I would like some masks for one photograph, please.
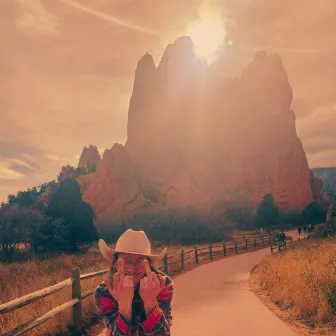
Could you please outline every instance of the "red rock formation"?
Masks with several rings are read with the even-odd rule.
[[[116,145],[105,153],[96,173],[79,177],[84,199],[92,205],[97,216],[120,215],[127,209],[127,213],[145,209],[155,211],[160,208],[188,206],[209,211],[218,205],[229,206],[238,202],[258,204],[265,194],[270,193],[283,209],[300,209],[315,199],[315,195],[321,191],[319,182],[314,179],[310,172],[305,154],[295,128],[295,114],[290,108],[293,96],[286,72],[278,55],[257,54],[254,60],[244,70],[240,79],[224,80],[219,77],[220,68],[215,64],[209,67],[195,56],[191,40],[183,36],[167,47],[157,68],[151,56],[147,54],[139,61],[136,69],[133,92],[130,102],[128,124],[128,137],[125,147]]]
[[[96,146],[94,146],[90,145],[88,148],[85,146],[79,160],[78,167],[79,168],[84,170],[85,171],[90,172],[97,169],[96,168],[97,166],[101,160],[101,158],[98,150]]]
[[[151,206],[151,202],[146,196],[142,190],[140,181],[138,179],[137,172],[128,153],[125,150],[124,145],[116,144],[111,148],[104,151],[103,157],[98,166],[97,171],[87,175],[78,176],[77,180],[81,186],[84,201],[92,205],[97,218],[107,217],[111,215],[123,216],[128,214],[136,209],[144,209]]]
[[[61,182],[66,179],[71,178],[75,178],[79,175],[78,174],[75,169],[75,168],[69,165],[65,165],[67,166],[63,166],[59,175],[59,179],[58,177],[59,182]]]

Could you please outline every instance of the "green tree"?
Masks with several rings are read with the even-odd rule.
[[[263,199],[259,205],[256,214],[255,221],[255,227],[270,228],[276,225],[278,221],[279,211],[278,207],[275,202],[273,196],[270,194],[266,194]]]
[[[90,242],[97,239],[97,233],[93,223],[94,213],[90,205],[82,200],[82,196],[79,185],[75,179],[66,179],[60,183],[59,187],[54,193],[46,210],[46,214],[52,218],[56,219],[57,218],[62,219],[62,221],[67,228],[66,231],[66,240],[71,252],[77,251],[78,246],[84,243]]]
[[[61,218],[52,218],[45,216],[41,220],[34,223],[34,227],[30,232],[29,242],[32,249],[35,252],[64,251],[68,249],[67,239],[68,233],[68,227]]]
[[[312,202],[305,207],[302,212],[302,215],[306,223],[309,223],[313,224],[320,223],[324,222],[326,219],[326,211],[323,210],[320,204],[316,202]]]
[[[29,208],[16,205],[11,206],[8,204],[4,204],[0,209],[0,247],[2,251],[4,258],[8,261],[12,260],[14,254],[20,244],[29,240],[30,224],[36,220],[36,214],[34,210],[30,210]]]
[[[41,193],[42,192],[35,187],[28,189],[24,191],[20,191],[15,195],[11,195],[11,193],[8,197],[8,203],[11,205],[17,205],[27,207],[31,206],[37,203],[38,198]]]

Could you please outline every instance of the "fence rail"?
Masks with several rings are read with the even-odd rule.
[[[289,236],[282,242],[280,241],[275,241],[273,246],[272,244],[270,247],[272,255],[273,254],[276,249],[279,253],[280,252],[288,247],[292,244],[293,238]]]
[[[9,302],[0,305],[0,314],[4,314],[25,306],[47,296],[54,294],[64,288],[72,286],[72,300],[68,301],[37,318],[24,324],[19,326],[1,336],[17,336],[22,335],[50,319],[54,316],[71,307],[72,307],[73,323],[74,328],[79,332],[83,331],[82,316],[82,308],[81,304],[82,300],[93,294],[96,288],[91,289],[83,293],[81,291],[81,281],[93,278],[108,273],[109,269],[106,269],[87,274],[80,274],[80,269],[77,267],[72,270],[72,277],[65,280],[57,284],[13,300]],[[186,261],[191,259],[195,262],[188,262],[187,265],[200,263],[200,258],[209,255],[210,262],[220,254],[225,257],[231,253],[238,254],[240,250],[246,251],[269,246],[273,254],[275,238],[271,236],[263,237],[246,237],[235,242],[218,244],[200,248],[196,246],[191,250],[185,251],[182,249],[180,253],[176,253],[172,255],[165,254],[163,260],[163,265],[159,266],[159,270],[163,270],[166,275],[170,273],[171,266],[178,264],[181,266],[177,269],[173,269],[173,271],[180,271],[185,269]],[[178,259],[170,262],[167,261],[174,258]]]

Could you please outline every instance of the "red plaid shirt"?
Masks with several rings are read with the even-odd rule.
[[[138,287],[135,289],[135,293],[132,304],[132,319],[131,323],[127,323],[124,318],[120,315],[117,302],[109,293],[105,283],[101,283],[97,288],[95,292],[95,301],[100,315],[104,320],[105,325],[107,329],[106,336],[170,336],[170,328],[172,324],[171,306],[173,295],[173,283],[170,277],[163,273],[155,269],[154,270],[155,273],[163,275],[166,278],[165,287],[159,294],[157,298],[158,303],[155,309],[146,317],[143,301],[140,296]]]

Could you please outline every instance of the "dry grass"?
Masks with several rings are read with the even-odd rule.
[[[83,255],[62,255],[45,261],[33,260],[27,261],[22,263],[0,264],[0,304],[53,285],[69,278],[74,267],[79,267],[82,274],[98,271],[109,267],[109,263],[102,258],[96,243]],[[59,305],[71,300],[71,288],[68,287],[48,297],[39,300],[15,311],[0,315],[0,335],[13,329],[18,326],[31,320],[35,319]],[[57,315],[49,321],[30,331],[28,334],[32,336],[49,335],[68,335],[67,331],[72,319],[72,310],[70,308],[65,311]],[[95,316],[96,310],[92,295],[82,301],[83,314],[87,318]],[[87,280],[82,281],[82,292],[94,288],[104,279],[104,275]],[[173,266],[169,266],[169,275],[173,276],[180,273],[180,255],[173,258],[169,258],[168,263],[176,262]],[[184,263],[187,270],[195,267],[194,255],[193,252],[185,255],[185,257],[193,256]],[[182,246],[168,246],[168,255],[180,253]],[[214,254],[214,258],[223,258],[223,253],[216,254],[215,251],[220,250],[221,246],[213,249]],[[199,263],[203,262],[209,259],[209,255],[199,256]],[[154,253],[161,251],[162,247],[157,244],[154,248]],[[183,246],[185,251],[193,250],[195,246]],[[208,247],[208,244],[199,244],[198,248]],[[227,255],[234,255],[236,251],[228,251]],[[206,249],[200,253],[208,252],[210,250]],[[238,254],[245,251],[239,250]]]
[[[105,263],[100,256],[94,254],[90,254],[81,257],[77,256],[65,255],[45,261],[32,260],[21,264],[17,263],[6,265],[0,265],[0,303],[4,303],[19,297],[50,286],[69,278],[73,267],[79,266],[82,273],[88,273],[100,270],[108,267],[108,263]],[[24,323],[40,316],[61,304],[71,300],[71,288],[68,287],[48,297],[39,300],[15,311],[0,315],[0,334],[7,332]],[[68,309],[35,329],[29,331],[28,335],[47,335],[60,333],[61,330],[67,330],[67,326],[72,318],[72,309]],[[82,282],[82,289],[83,291],[96,287],[103,277],[96,277]],[[90,312],[95,310],[92,296],[83,300],[83,309],[86,315]]]
[[[336,327],[336,240],[308,241],[295,243],[293,248],[268,258],[260,265],[254,271],[253,277],[259,287],[266,291],[269,295],[271,300],[283,310],[289,311],[293,318],[299,320],[313,328],[325,326]]]

